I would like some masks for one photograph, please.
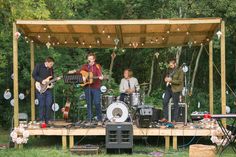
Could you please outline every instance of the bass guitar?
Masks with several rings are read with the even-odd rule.
[[[37,90],[40,94],[44,93],[47,89],[52,88],[53,88],[53,83],[61,79],[63,77],[59,76],[61,77],[57,77],[53,79],[52,80],[52,76],[50,76],[48,77],[41,82],[45,82],[47,83],[43,84],[39,82],[36,81],[35,84],[35,86]]]

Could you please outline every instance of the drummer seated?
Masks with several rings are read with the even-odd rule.
[[[125,97],[128,95],[136,92],[139,91],[139,87],[138,80],[134,77],[133,76],[133,71],[130,69],[125,69],[123,74],[124,78],[122,78],[122,79],[119,86],[120,94],[120,101],[124,101]]]

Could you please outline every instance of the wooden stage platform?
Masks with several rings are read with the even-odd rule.
[[[177,124],[175,128],[137,128],[134,124],[133,129],[133,136],[136,137],[158,136],[163,136],[165,139],[165,148],[167,151],[170,147],[170,138],[173,138],[173,149],[177,150],[177,137],[188,136],[211,136],[214,129],[198,129],[192,128],[191,129],[189,125],[183,127],[183,124]],[[89,128],[76,128],[70,127],[72,128],[27,128],[27,129],[30,133],[31,136],[37,135],[42,136],[61,136],[62,138],[62,147],[63,149],[67,149],[67,138],[69,138],[69,148],[70,148],[74,146],[74,137],[77,136],[105,136],[105,128],[103,127]]]

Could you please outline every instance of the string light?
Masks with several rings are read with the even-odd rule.
[[[144,43],[141,43],[142,46],[144,46]]]
[[[167,33],[168,34],[171,32],[168,30]]]
[[[89,48],[92,48],[91,44],[90,46],[89,44]]]
[[[66,39],[64,43],[67,44],[67,40]]]
[[[150,43],[153,44],[153,40],[150,40]]]
[[[45,31],[48,29],[45,27],[42,29]]]
[[[101,41],[97,40],[97,44],[101,43],[99,42]]]
[[[57,42],[57,46],[58,45],[61,43]]]
[[[76,40],[76,44],[79,44],[78,40],[77,42]]]
[[[38,39],[39,38],[42,36],[38,35]]]
[[[48,36],[49,40],[51,37],[49,34]]]
[[[85,45],[85,41],[84,42],[83,40],[82,45]]]
[[[158,38],[157,37],[155,41],[158,42]]]
[[[177,28],[177,31],[180,31],[180,28]]]
[[[165,40],[164,36],[162,39],[163,40]]]
[[[111,36],[109,35],[107,37],[109,40]]]
[[[35,41],[31,40],[31,44],[32,43]]]
[[[125,52],[125,49],[122,49],[122,52]]]
[[[189,32],[186,32],[186,35],[189,35]]]
[[[198,41],[194,41],[194,44],[198,43],[196,42]]]
[[[132,45],[130,42],[129,44],[130,48]]]
[[[105,32],[104,28],[102,31],[103,35]]]
[[[29,37],[25,36],[25,40]]]

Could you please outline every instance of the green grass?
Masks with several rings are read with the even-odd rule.
[[[78,155],[74,154],[73,154],[68,150],[65,151],[61,149],[61,138],[59,137],[44,137],[46,136],[38,138],[33,138],[31,137],[28,143],[29,144],[24,145],[24,149],[17,149],[11,148],[3,150],[0,150],[0,157],[78,157]],[[142,141],[138,140],[139,141],[135,141],[134,145],[133,154],[130,156],[145,157],[149,156],[151,157],[150,153],[153,152],[164,152],[164,143],[163,139],[158,142],[162,144],[158,148],[155,143],[151,142],[151,144],[145,145]],[[126,154],[118,155],[110,155],[105,153],[104,143],[104,139],[102,138],[95,138],[97,139],[91,138],[87,138],[82,141],[84,144],[93,142],[97,144],[101,147],[101,151],[97,157],[104,157],[113,156],[111,157],[127,156]],[[182,149],[178,151],[171,150],[167,152],[164,153],[165,157],[188,157],[188,149]],[[8,141],[8,131],[4,131],[0,129],[0,142],[1,144],[9,142]],[[226,157],[235,157],[235,155],[231,149],[229,150],[230,151],[224,152],[223,156]],[[89,156],[87,155],[83,155],[87,157]]]

